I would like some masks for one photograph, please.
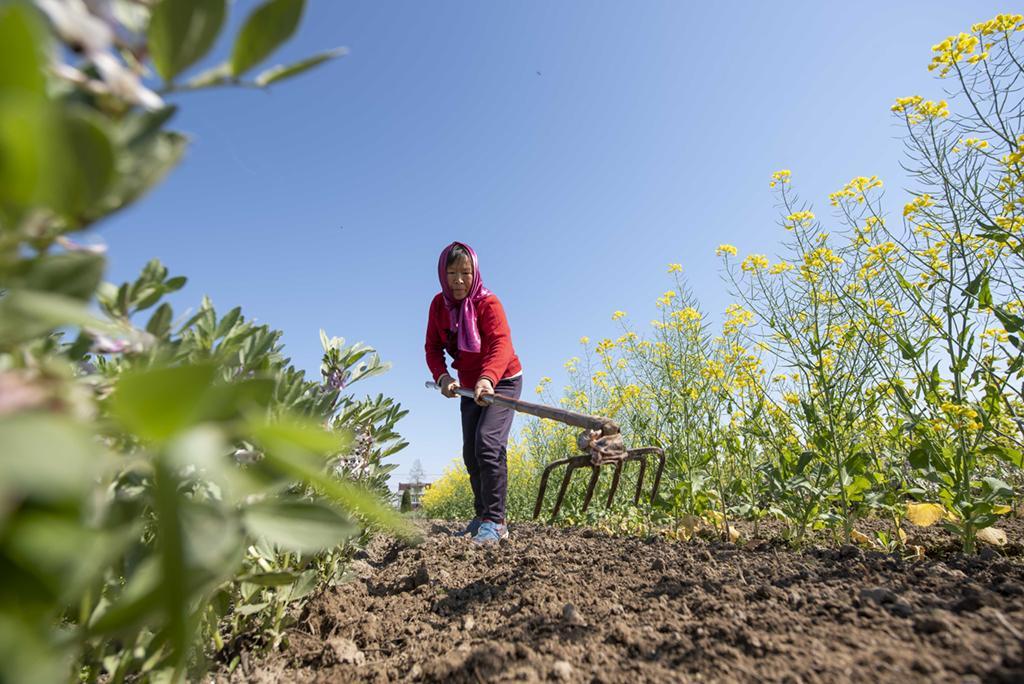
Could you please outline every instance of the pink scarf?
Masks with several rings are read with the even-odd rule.
[[[493,293],[482,285],[477,256],[473,249],[464,243],[454,242],[442,250],[438,264],[438,273],[444,300],[449,312],[451,324],[457,336],[457,346],[460,351],[476,353],[480,352],[481,342],[477,321],[476,304]],[[456,246],[462,246],[469,254],[473,270],[473,278],[469,294],[462,300],[456,300],[447,281],[447,261],[449,253]]]

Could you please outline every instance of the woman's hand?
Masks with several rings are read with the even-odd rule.
[[[458,384],[448,373],[441,376],[438,382],[441,392],[445,397],[454,398],[458,395],[454,394],[458,388]]]
[[[477,404],[486,407],[490,403],[484,400],[484,396],[492,396],[495,394],[493,386],[491,382],[488,378],[480,378],[476,384],[474,390],[474,397]]]

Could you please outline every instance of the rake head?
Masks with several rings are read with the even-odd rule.
[[[614,466],[614,474],[605,504],[605,508],[610,508],[615,498],[625,464],[634,461],[640,463],[633,500],[634,504],[638,504],[642,495],[648,457],[655,455],[657,462],[650,498],[652,503],[657,495],[665,463],[664,449],[656,447],[646,447],[630,450],[626,449],[621,434],[602,434],[602,431],[589,429],[581,432],[577,439],[577,444],[584,453],[578,456],[557,460],[549,464],[543,472],[533,514],[534,520],[539,516],[551,471],[562,466],[566,467],[551,514],[551,521],[555,520],[560,510],[574,471],[578,469],[589,468],[591,472],[582,508],[583,512],[588,509],[593,497],[602,466]]]
[[[639,462],[639,469],[633,502],[638,505],[642,493],[648,457],[653,455],[658,459],[651,495],[652,503],[657,494],[665,464],[664,450],[655,446],[627,450],[619,428],[611,419],[581,414],[561,408],[536,404],[499,395],[491,395],[483,401],[511,408],[515,411],[583,428],[577,439],[577,444],[581,451],[581,455],[551,462],[543,471],[539,490],[534,509],[533,518],[539,517],[550,474],[556,468],[564,465],[566,468],[552,512],[551,521],[557,517],[574,471],[581,468],[591,468],[591,474],[582,510],[587,510],[593,497],[599,477],[600,469],[605,466],[615,466],[614,474],[605,505],[609,508],[613,503],[623,469],[628,462]],[[474,393],[466,389],[457,389],[456,394],[468,398],[474,398]],[[440,388],[435,382],[426,382],[426,387],[436,390]]]

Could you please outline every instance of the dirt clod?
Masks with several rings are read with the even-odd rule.
[[[892,603],[896,601],[896,595],[889,589],[878,587],[860,590],[859,596],[862,602],[872,602],[879,605]]]
[[[559,680],[568,681],[572,676],[573,669],[571,664],[564,660],[557,660],[552,667],[552,673],[555,678]]]
[[[932,614],[920,617],[914,622],[914,630],[921,634],[935,634],[949,630],[949,623],[942,615],[937,612]]]
[[[565,622],[570,625],[583,625],[584,621],[579,612],[573,604],[569,603],[564,606],[562,610],[562,617]]]
[[[348,639],[337,637],[328,639],[327,646],[331,656],[325,660],[340,664],[349,664],[358,666],[364,664],[366,659],[364,654],[357,646],[354,642]]]

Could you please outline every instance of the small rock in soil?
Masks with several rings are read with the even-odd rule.
[[[569,603],[563,607],[562,614],[563,619],[570,625],[574,625],[581,626],[585,624],[583,619],[574,605]]]
[[[559,660],[554,663],[552,670],[552,673],[556,679],[566,681],[571,678],[573,669],[570,663],[564,660]]]
[[[895,602],[897,597],[891,590],[880,587],[862,589],[859,593],[859,597],[862,602],[872,602],[880,605]]]
[[[476,623],[474,618],[470,615],[466,615],[463,620],[463,629],[466,631],[471,631],[475,627]]]
[[[920,617],[914,622],[914,627],[915,631],[921,634],[935,634],[949,630],[949,623],[940,613],[935,612],[929,615]]]
[[[889,611],[889,612],[900,617],[908,618],[914,614],[914,610],[912,606],[906,602],[901,600],[897,600],[892,603],[885,606]]]
[[[429,583],[431,578],[429,570],[425,562],[423,562],[418,567],[412,578],[412,583],[414,587],[417,587],[425,585]]]
[[[664,562],[662,558],[658,558],[653,561],[652,566],[652,570],[657,572],[664,571],[666,567]]]
[[[953,605],[954,612],[974,612],[991,602],[988,595],[980,590],[976,587],[966,587],[963,593],[963,597]]]
[[[361,665],[365,663],[365,655],[352,640],[339,637],[328,638],[327,645],[333,657],[333,661],[340,664],[344,664]]]
[[[361,579],[369,579],[373,574],[373,569],[371,565],[364,560],[353,560],[348,564],[348,569],[352,574]]]

